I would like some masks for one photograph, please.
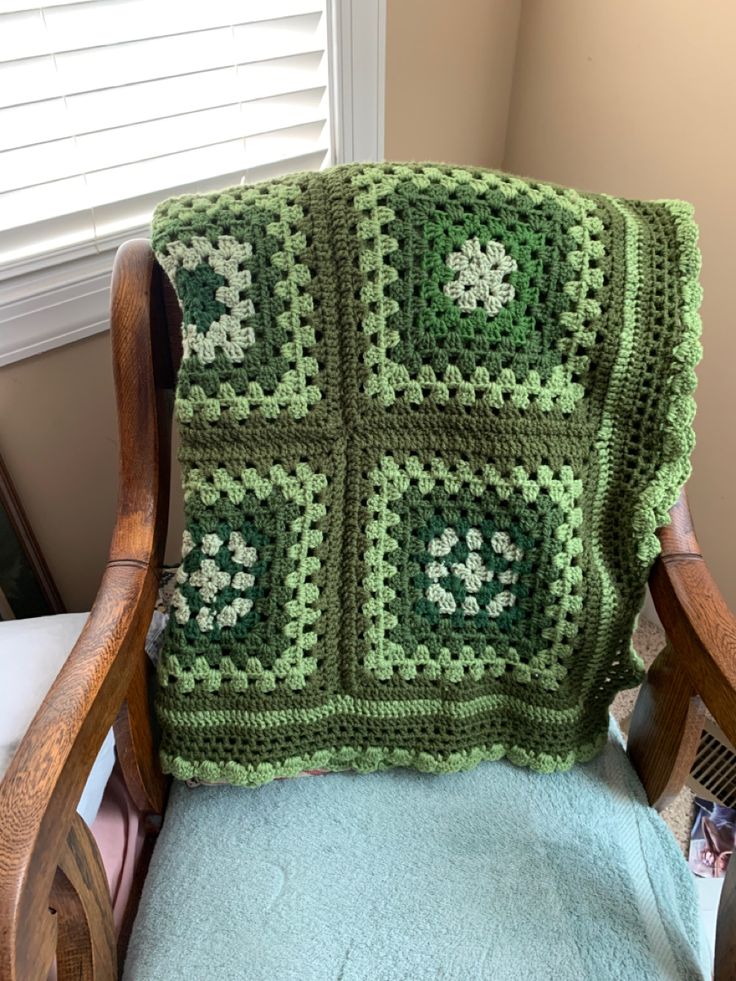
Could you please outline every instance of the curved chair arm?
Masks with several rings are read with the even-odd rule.
[[[672,511],[673,523],[661,531],[662,555],[652,576],[650,586],[655,605],[676,656],[677,667],[686,675],[693,689],[702,700],[731,743],[736,746],[736,616],[730,611],[704,561],[695,533],[685,491]],[[736,977],[736,861],[731,861],[720,900],[717,922],[714,981],[733,981]]]
[[[662,809],[678,793],[688,775],[698,749],[706,706],[731,742],[736,745],[736,616],[730,611],[704,561],[695,533],[685,491],[671,511],[672,523],[660,530],[661,554],[650,575],[650,587],[655,606],[667,634],[667,644],[651,666],[636,703],[629,734],[628,751],[652,804]],[[715,981],[736,980],[736,860],[728,871],[720,903],[717,923]]]
[[[678,658],[678,663],[703,701],[730,741],[736,746],[736,616],[730,611],[705,563],[694,530],[686,495],[684,490],[672,511],[672,523],[660,531],[662,554],[650,578],[650,587],[657,612]]]
[[[145,638],[157,595],[157,571],[162,558],[168,513],[171,381],[164,354],[156,347],[167,335],[154,324],[163,317],[160,272],[147,242],[129,242],[118,251],[113,274],[111,319],[120,438],[120,473],[117,515],[107,566],[92,611],[81,635],[19,745],[0,788],[0,976],[6,981],[33,981],[45,979],[58,942],[60,974],[73,970],[75,977],[107,976],[115,960],[115,949],[100,950],[100,936],[91,937],[92,925],[106,924],[107,948],[112,941],[110,902],[101,904],[89,885],[93,880],[106,882],[93,841],[83,842],[75,809],[93,763],[107,731],[120,713],[116,733],[119,759],[136,802],[150,811],[163,811],[164,784],[154,765],[137,752],[153,744],[146,705],[144,713],[140,695],[145,689]],[[77,917],[78,923],[61,922],[65,914]],[[70,955],[70,938],[79,940]]]

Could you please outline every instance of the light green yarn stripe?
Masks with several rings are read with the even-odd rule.
[[[296,185],[285,184],[274,189],[272,203],[269,195],[259,199],[258,206],[266,208],[275,215],[275,220],[268,225],[268,232],[281,244],[281,249],[270,257],[271,264],[282,272],[283,280],[276,285],[275,292],[286,304],[286,308],[276,319],[289,338],[282,348],[282,354],[291,368],[279,382],[272,395],[261,399],[261,411],[268,417],[277,417],[280,407],[288,405],[293,418],[306,417],[310,405],[321,399],[322,394],[318,385],[310,384],[309,378],[317,379],[319,372],[318,360],[307,351],[314,352],[315,336],[313,327],[310,321],[314,311],[312,298],[305,288],[312,278],[306,261],[308,248],[305,234],[301,230],[294,232],[292,227],[304,220],[304,211],[299,202],[301,189]]]
[[[255,712],[237,709],[195,709],[190,706],[184,709],[170,709],[164,704],[159,706],[159,713],[173,725],[180,724],[205,728],[211,725],[223,725],[233,722],[261,729],[298,724],[311,724],[336,716],[391,719],[396,718],[417,718],[437,716],[461,720],[470,718],[477,714],[494,712],[506,709],[518,712],[535,723],[549,723],[556,725],[574,723],[584,716],[583,706],[578,705],[564,709],[532,705],[520,697],[499,694],[481,696],[461,702],[451,702],[440,699],[382,700],[357,699],[349,695],[336,696],[320,706]]]
[[[673,350],[668,402],[662,415],[662,460],[651,482],[635,505],[631,523],[638,540],[638,557],[647,568],[660,553],[660,541],[656,534],[658,528],[670,523],[669,509],[676,503],[680,491],[691,473],[690,456],[696,440],[692,424],[695,413],[694,393],[697,382],[695,369],[702,355],[700,306],[702,294],[699,278],[701,259],[697,244],[699,231],[694,220],[692,204],[679,200],[662,200],[657,202],[672,218],[677,246],[677,283],[681,307],[680,340]]]
[[[601,538],[603,513],[611,484],[611,444],[617,415],[622,411],[621,401],[624,384],[629,371],[637,327],[636,318],[636,301],[640,286],[639,252],[640,238],[638,223],[635,216],[622,201],[606,196],[606,200],[623,217],[625,242],[625,290],[622,322],[618,351],[612,370],[601,417],[601,423],[596,439],[599,456],[598,472],[599,480],[594,499],[591,558],[600,578],[601,593],[600,609],[597,616],[595,651],[602,651],[610,634],[611,620],[616,604],[616,587],[604,555],[604,544]],[[599,667],[597,659],[593,658],[586,672],[586,688]],[[637,659],[637,668],[643,666],[634,654]]]

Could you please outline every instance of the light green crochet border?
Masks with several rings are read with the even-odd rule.
[[[280,777],[291,777],[311,768],[335,771],[353,768],[366,772],[398,765],[414,767],[429,772],[451,772],[471,768],[481,761],[505,758],[514,764],[527,766],[542,773],[562,772],[569,769],[577,762],[585,762],[597,754],[607,739],[607,726],[593,740],[585,743],[563,756],[537,753],[516,745],[508,747],[498,743],[447,755],[381,747],[354,747],[326,748],[307,755],[291,757],[273,764],[263,763],[247,766],[233,762],[223,764],[212,760],[192,761],[162,751],[161,758],[164,771],[179,779],[214,783],[225,782],[243,786],[256,787]],[[584,707],[579,703],[569,708],[553,709],[530,705],[515,695],[480,695],[468,702],[446,703],[437,698],[416,699],[411,702],[356,699],[349,695],[335,696],[325,703],[309,708],[274,709],[255,713],[232,709],[204,710],[188,709],[183,713],[188,726],[208,726],[212,724],[244,723],[267,731],[276,726],[317,724],[331,717],[395,718],[399,714],[404,717],[433,718],[441,712],[459,720],[505,708],[526,712],[536,724],[569,727],[579,723]],[[180,712],[159,707],[160,716],[171,725],[176,725]]]
[[[679,290],[682,307],[682,339],[673,352],[674,359],[671,376],[669,405],[662,435],[662,463],[649,487],[645,490],[632,515],[632,524],[639,542],[638,557],[646,569],[652,564],[662,550],[656,530],[671,523],[670,513],[691,473],[691,454],[695,444],[693,424],[696,408],[694,394],[697,383],[696,367],[702,356],[700,307],[702,300],[702,288],[699,281],[701,258],[697,245],[698,229],[694,219],[694,208],[690,203],[679,200],[662,200],[654,202],[664,207],[673,218],[679,250]]]
[[[608,739],[607,728],[596,739],[563,756],[535,753],[518,746],[506,747],[500,743],[442,756],[423,752],[375,747],[360,749],[345,747],[338,750],[324,749],[303,757],[292,757],[275,764],[262,763],[255,766],[245,766],[233,761],[223,764],[207,761],[195,762],[162,753],[161,760],[164,771],[181,780],[194,780],[206,783],[226,783],[231,785],[255,788],[276,779],[296,777],[311,769],[337,772],[350,769],[365,773],[399,766],[413,768],[423,772],[438,773],[458,772],[471,769],[481,762],[505,759],[516,765],[525,766],[540,773],[565,772],[577,763],[584,763],[596,756]]]

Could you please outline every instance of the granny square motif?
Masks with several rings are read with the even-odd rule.
[[[675,201],[641,202],[585,193],[476,168],[429,165],[346,165],[210,194],[174,198],[158,206],[153,223],[153,246],[183,309],[183,355],[176,396],[187,522],[170,625],[158,672],[163,766],[177,777],[252,786],[309,769],[374,769],[397,765],[447,772],[501,757],[551,773],[593,756],[606,741],[609,703],[618,690],[638,683],[641,667],[629,641],[658,545],[656,535],[689,472],[696,363],[700,354],[697,232],[689,205]]]

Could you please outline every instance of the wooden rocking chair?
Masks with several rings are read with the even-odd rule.
[[[140,888],[167,803],[167,783],[159,768],[149,710],[149,669],[143,644],[156,599],[167,526],[173,392],[181,353],[179,335],[181,314],[173,292],[147,242],[137,239],[119,249],[113,275],[111,321],[120,436],[120,480],[117,519],[106,569],[87,624],[18,748],[0,789],[0,978],[4,981],[44,981],[55,956],[59,978],[109,979],[117,977]],[[696,752],[706,706],[730,740],[736,744],[736,623],[701,557],[684,492],[672,512],[672,524],[660,532],[662,552],[651,573],[651,592],[669,640],[642,685],[631,724],[627,751],[652,806],[661,810],[682,787]],[[117,950],[107,881],[95,842],[75,808],[98,750],[113,722],[120,765],[131,796],[145,817],[147,844],[140,861],[139,880]],[[736,862],[732,862],[725,883],[718,919],[715,976],[718,981],[736,980]]]

